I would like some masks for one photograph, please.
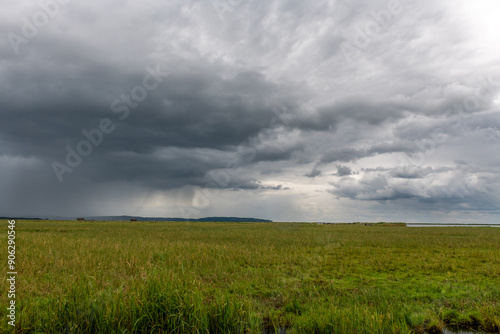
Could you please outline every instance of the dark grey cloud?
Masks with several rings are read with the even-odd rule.
[[[316,167],[314,167],[310,172],[305,174],[304,176],[311,178],[317,177],[318,176],[322,174],[322,171],[320,170]]]
[[[473,208],[474,210],[499,212],[500,208],[498,197],[494,192],[499,181],[498,176],[486,171],[478,172],[471,168],[464,168],[460,167],[435,169],[428,167],[403,166],[394,168],[384,168],[365,170],[361,178],[357,179],[352,178],[344,178],[332,184],[334,188],[331,192],[336,196],[368,201],[398,201],[402,199],[414,201],[416,206],[429,209],[464,210]]]
[[[355,161],[361,158],[373,156],[382,154],[402,152],[406,153],[410,153],[417,152],[419,148],[416,144],[408,141],[406,142],[396,142],[384,143],[376,144],[368,148],[358,149],[350,148],[334,149],[326,152],[321,159],[321,163],[340,162],[350,162]]]
[[[352,175],[353,173],[352,169],[350,167],[346,166],[338,165],[337,167],[336,165],[337,171],[337,175],[340,176],[345,176]]]

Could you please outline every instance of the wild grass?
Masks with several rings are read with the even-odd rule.
[[[263,328],[286,328],[288,333],[438,333],[445,327],[478,330],[491,333],[500,333],[500,229],[460,227],[423,228],[380,225],[325,225],[282,223],[235,223],[51,221],[21,221],[16,221],[17,291],[17,313],[15,333],[262,333]],[[1,293],[0,332],[11,333],[6,317],[7,294]],[[6,274],[7,251],[3,251],[2,264]],[[2,292],[8,288],[5,276],[1,283]],[[6,250],[7,232],[0,237]]]

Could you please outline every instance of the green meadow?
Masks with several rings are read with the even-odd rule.
[[[500,333],[500,228],[484,227],[408,227],[383,224],[365,225],[325,225],[290,223],[103,222],[95,221],[20,221],[16,222],[16,261],[17,277],[15,330],[7,324],[7,228],[7,220],[1,237],[3,270],[0,333],[260,333],[283,329],[288,333],[439,333],[445,328],[476,330],[488,333]]]

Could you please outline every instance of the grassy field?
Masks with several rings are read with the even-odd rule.
[[[438,333],[443,328],[468,328],[490,333],[500,333],[500,228],[445,227],[441,228],[415,228],[391,226],[327,225],[280,223],[235,223],[23,221],[16,221],[17,293],[17,333],[262,333],[264,328],[286,328],[287,333]],[[3,270],[0,332],[10,333],[7,323],[7,221],[3,221],[5,230],[1,237]]]

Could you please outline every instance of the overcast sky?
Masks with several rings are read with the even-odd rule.
[[[251,1],[247,0],[165,1],[16,1],[0,0],[0,89],[0,216],[61,215],[134,215],[176,217],[242,216],[294,221],[500,222],[500,4],[499,0],[451,0]]]

